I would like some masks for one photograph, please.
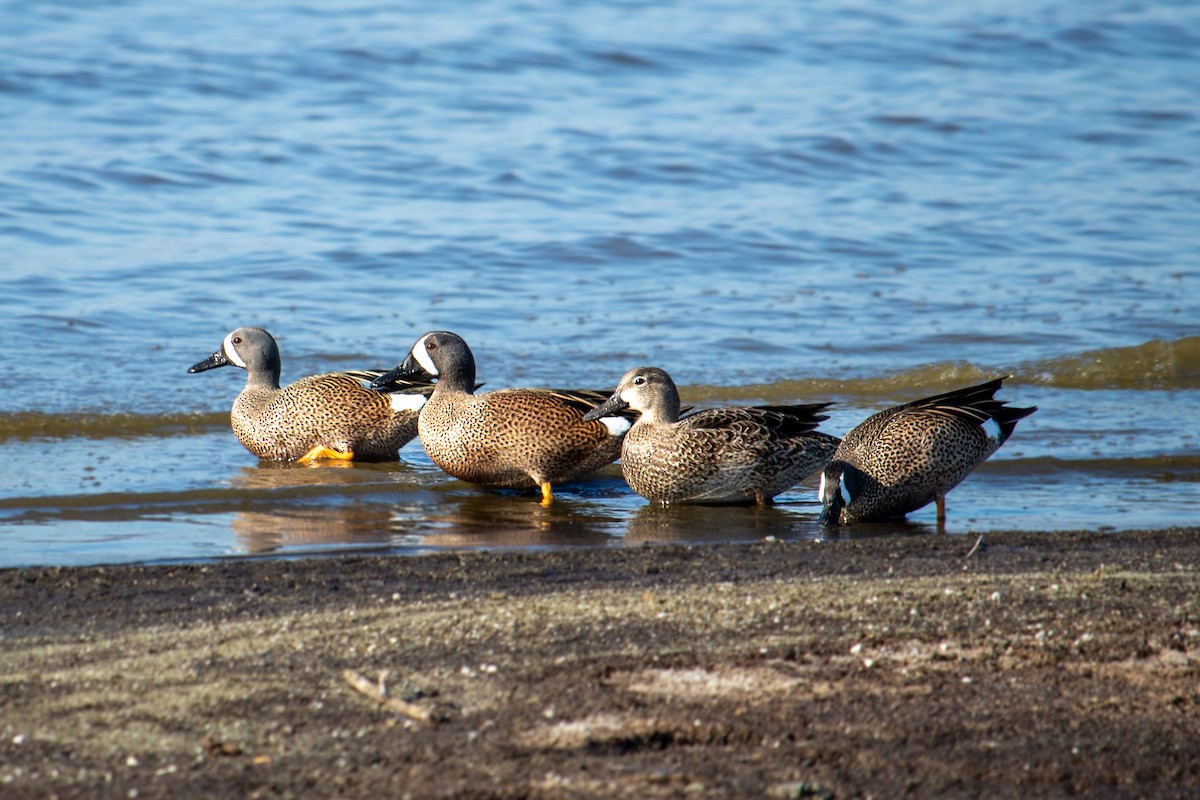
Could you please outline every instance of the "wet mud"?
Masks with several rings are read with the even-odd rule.
[[[412,557],[242,561],[188,565],[0,571],[0,797],[373,797],[512,798],[1196,797],[1200,785],[1200,529],[1152,532],[911,536],[727,545],[564,549],[545,552],[479,552]]]

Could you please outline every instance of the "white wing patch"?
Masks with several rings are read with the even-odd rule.
[[[222,349],[226,357],[232,363],[241,368],[246,369],[246,365],[244,361],[237,352],[232,342],[232,332],[224,338],[222,345]]]
[[[607,428],[611,436],[619,436],[624,434],[632,427],[632,423],[627,419],[623,417],[601,417],[600,420]]]
[[[419,411],[427,401],[427,397],[419,393],[390,393],[389,397],[393,411]]]

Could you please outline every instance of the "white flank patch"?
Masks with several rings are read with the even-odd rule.
[[[232,342],[232,332],[223,339],[222,349],[225,355],[232,363],[241,368],[245,369],[246,365],[244,361],[237,352]]]
[[[421,338],[413,348],[412,353],[414,357],[424,370],[434,376],[438,376],[439,372],[429,355],[426,346],[426,342],[427,336]]]
[[[419,411],[427,401],[427,397],[419,393],[391,393],[389,397],[394,411]]]
[[[1002,431],[998,422],[993,418],[990,417],[981,425],[986,435],[991,439],[997,441],[1001,438]]]
[[[603,417],[599,419],[607,428],[611,436],[619,436],[624,434],[632,427],[632,423],[627,419],[623,417]]]

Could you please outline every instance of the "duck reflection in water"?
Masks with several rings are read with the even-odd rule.
[[[547,547],[581,545],[604,545],[618,542],[624,520],[609,510],[587,502],[556,503],[549,505],[513,503],[504,491],[480,492],[463,486],[460,490],[452,484],[437,492],[437,502],[417,509],[396,513],[391,522],[394,529],[416,536],[421,545],[433,547]]]

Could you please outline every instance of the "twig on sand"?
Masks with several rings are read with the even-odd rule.
[[[978,550],[983,542],[984,534],[980,533],[975,543],[974,544],[964,557],[964,560],[971,558]]]
[[[433,724],[440,721],[438,715],[431,709],[394,697],[390,697],[385,694],[386,690],[381,681],[378,685],[354,670],[346,669],[342,675],[344,680],[351,688],[375,701],[384,707],[399,714],[414,720],[426,723]]]
[[[228,741],[218,740],[206,733],[201,742],[201,748],[211,757],[242,755],[243,751],[240,745],[234,742]]]

